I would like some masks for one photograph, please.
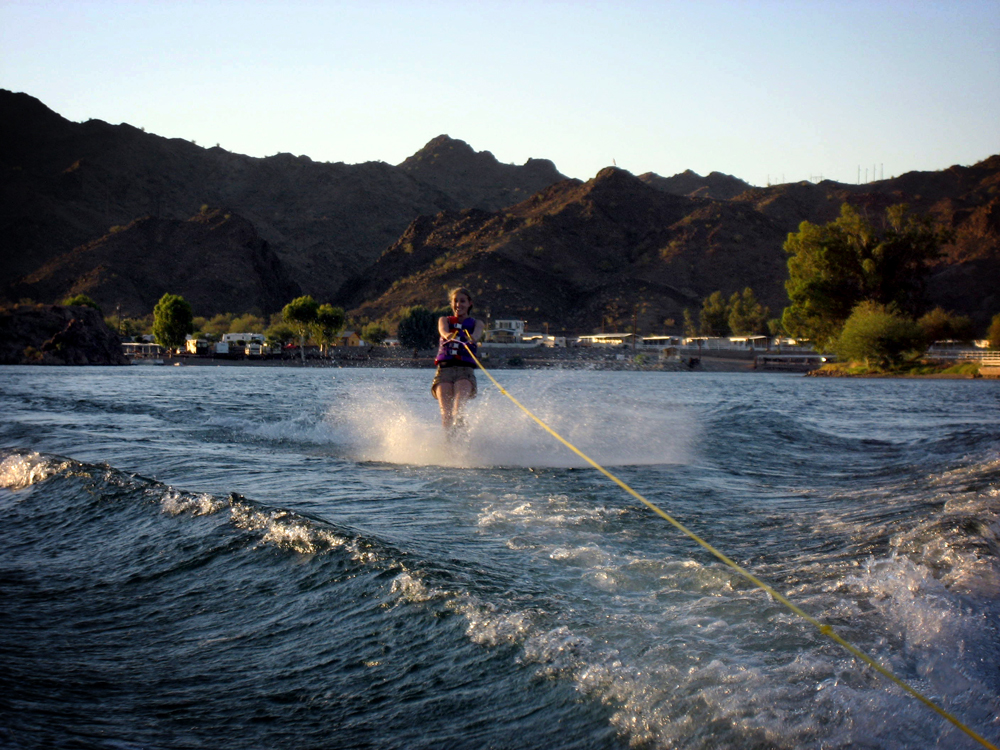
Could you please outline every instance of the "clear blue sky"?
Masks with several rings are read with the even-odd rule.
[[[579,2],[469,0],[227,1],[0,0],[0,87],[30,94],[69,120],[101,119],[258,157],[287,151],[321,161],[399,163],[437,135],[448,134],[509,164],[547,157],[565,174],[587,180],[612,161],[636,174],[721,171],[758,185],[820,177],[852,183],[874,168],[885,176],[971,164],[1000,152],[1000,0],[785,0],[691,0]]]

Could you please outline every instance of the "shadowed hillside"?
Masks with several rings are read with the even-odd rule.
[[[123,226],[141,217],[185,220],[205,206],[225,206],[250,221],[303,292],[331,300],[346,279],[362,271],[382,253],[416,216],[477,205],[493,208],[515,202],[562,177],[549,162],[531,160],[527,166],[500,165],[490,154],[475,154],[466,144],[441,136],[422,150],[416,162],[399,167],[377,162],[355,165],[315,162],[305,156],[281,154],[262,159],[235,154],[218,147],[204,148],[181,139],[166,139],[127,125],[112,125],[95,120],[80,124],[65,120],[32,97],[0,90],[0,243],[4,261],[0,279],[0,297],[12,298],[11,285],[60,255],[105,235],[112,226]],[[248,300],[247,305],[261,307],[264,301]]]
[[[634,317],[643,333],[678,331],[685,307],[697,311],[703,298],[717,289],[728,295],[750,285],[776,318],[787,303],[783,284],[788,272],[782,242],[806,220],[821,224],[836,218],[846,201],[873,215],[896,203],[905,203],[954,229],[954,238],[929,281],[930,302],[971,317],[982,327],[1000,307],[996,290],[1000,267],[1000,234],[997,186],[1000,156],[971,167],[955,167],[940,173],[911,173],[896,179],[862,186],[802,183],[746,189],[730,200],[699,197],[711,191],[706,179],[688,172],[672,180],[607,168],[586,184],[573,180],[558,183],[523,202],[502,211],[446,212],[418,219],[355,285],[347,301],[357,317],[380,318],[413,304],[440,305],[448,288],[462,282],[476,295],[480,313],[520,317],[540,326],[575,332],[631,326]],[[736,191],[742,183],[720,174],[714,189]]]
[[[408,304],[440,304],[448,287],[462,282],[475,294],[480,315],[488,308],[496,315],[516,316],[560,329],[588,331],[603,325],[622,326],[636,314],[644,331],[664,330],[668,318],[679,324],[684,307],[700,307],[701,298],[719,288],[729,294],[751,284],[763,301],[776,309],[784,304],[784,258],[777,252],[785,235],[780,227],[748,206],[668,194],[653,188],[623,170],[607,167],[589,182],[563,181],[504,211],[445,213],[417,220],[379,260],[354,292],[355,315],[377,318]]]
[[[249,299],[261,313],[268,314],[277,311],[290,300],[301,293],[298,285],[289,279],[278,259],[246,219],[220,210],[204,211],[185,221],[148,217],[140,219],[50,261],[13,288],[24,297],[58,299],[81,293],[88,295],[105,310],[113,311],[118,303],[124,316],[141,316],[149,313],[163,294],[181,289],[185,298],[200,315],[209,316],[246,307]]]
[[[906,203],[951,229],[954,235],[929,283],[930,300],[983,325],[1000,309],[1000,157],[936,172],[915,172],[864,185],[803,182],[757,188],[726,174],[634,175],[609,167],[589,181],[565,180],[547,159],[532,159],[522,166],[504,164],[458,140],[441,135],[396,167],[379,162],[356,165],[321,163],[287,154],[258,159],[149,134],[128,125],[68,122],[28,95],[0,92],[0,299],[54,302],[71,292],[85,291],[109,309],[120,303],[131,312],[148,312],[156,289],[180,293],[194,303],[198,314],[276,309],[293,294],[304,293],[341,305],[368,319],[397,316],[404,305],[441,305],[447,287],[463,282],[479,297],[478,309],[575,332],[631,325],[634,316],[644,333],[677,331],[685,308],[698,309],[703,297],[719,289],[728,295],[749,285],[777,317],[785,303],[786,258],[781,244],[803,222],[824,223],[836,218],[845,201],[874,216],[891,204]],[[226,206],[233,219],[223,223],[209,207]],[[227,274],[214,259],[226,258]],[[212,226],[196,226],[200,215]]]

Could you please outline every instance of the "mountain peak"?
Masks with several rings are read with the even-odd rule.
[[[422,148],[402,162],[398,166],[406,171],[414,171],[431,164],[436,166],[441,163],[458,164],[468,163],[477,160],[498,163],[493,155],[489,152],[476,152],[469,144],[464,141],[442,134],[432,139]]]
[[[641,175],[639,179],[651,186],[665,192],[692,197],[705,197],[725,200],[729,200],[752,188],[750,184],[733,176],[714,171],[705,178],[689,168],[683,172],[667,178],[661,176],[651,172]]]
[[[487,210],[497,210],[523,200],[534,193],[564,179],[551,161],[544,159],[531,159],[523,166],[500,163],[490,151],[477,152],[466,142],[442,134],[430,141],[421,149],[398,165],[401,170],[419,182],[432,187],[448,195],[453,195],[457,190],[470,198],[465,207]]]

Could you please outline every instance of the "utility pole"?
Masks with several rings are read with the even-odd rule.
[[[632,333],[633,337],[632,344],[633,356],[635,355],[637,342],[637,319],[638,305],[635,306],[633,313],[633,318]]]

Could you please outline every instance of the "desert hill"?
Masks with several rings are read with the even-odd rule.
[[[650,172],[639,175],[639,179],[656,188],[665,192],[692,197],[702,197],[726,200],[732,199],[752,188],[750,184],[735,177],[717,172],[713,172],[704,177],[690,170],[670,177],[664,177]]]
[[[124,315],[149,313],[163,294],[181,289],[185,298],[200,315],[207,316],[244,308],[248,300],[254,300],[261,311],[275,311],[301,293],[299,286],[288,277],[283,266],[249,221],[237,215],[219,209],[202,211],[187,220],[146,217],[132,222],[50,261],[13,287],[15,293],[22,291],[48,300],[82,293],[105,305],[112,300],[118,301],[105,309],[111,313],[119,303]]]
[[[931,302],[970,316],[982,327],[1000,308],[1000,194],[1000,156],[970,167],[955,167],[940,173],[909,173],[896,179],[862,186],[806,182],[743,190],[730,199],[702,198],[714,190],[735,192],[743,186],[727,176],[703,178],[689,171],[670,180],[647,174],[639,177],[608,167],[587,183],[571,180],[555,184],[524,202],[498,212],[447,212],[417,219],[356,285],[348,301],[355,316],[379,319],[412,304],[441,305],[447,288],[462,283],[477,297],[479,314],[528,319],[536,326],[579,332],[630,325],[634,314],[643,333],[677,331],[685,307],[697,311],[703,298],[717,289],[728,295],[749,285],[776,317],[787,303],[783,284],[788,272],[782,243],[805,219],[820,224],[837,218],[842,203],[849,202],[875,217],[891,204],[903,202],[954,229],[954,237],[930,282]]]
[[[489,151],[477,152],[465,142],[442,134],[399,165],[400,169],[421,183],[434,187],[453,197],[455,208],[476,208],[486,210],[498,210],[519,202],[547,186],[564,179],[551,161],[543,159],[530,159],[522,166],[500,163]]]
[[[834,219],[845,200],[876,216],[890,204],[905,202],[951,228],[955,235],[929,284],[933,301],[983,324],[1000,309],[1000,155],[968,167],[913,173],[864,185],[803,182],[756,188],[730,175],[687,172],[671,177],[606,169],[587,182],[563,179],[551,162],[537,158],[515,167],[449,136],[439,136],[398,166],[377,162],[355,165],[320,163],[287,154],[258,159],[146,133],[128,125],[69,122],[29,96],[0,90],[0,299],[54,301],[83,290],[109,311],[121,302],[125,315],[147,314],[159,289],[182,294],[196,305],[196,313],[272,311],[299,292],[341,305],[363,318],[393,317],[406,304],[441,305],[446,288],[458,282],[474,288],[479,310],[577,332],[620,326],[637,314],[645,333],[677,327],[684,308],[697,308],[703,296],[719,289],[728,294],[750,285],[776,316],[784,305],[785,237],[805,219],[819,224]]]
[[[635,312],[644,331],[661,331],[680,323],[684,308],[698,308],[702,298],[719,287],[728,294],[749,284],[774,311],[784,306],[785,261],[779,250],[785,235],[783,228],[745,204],[666,194],[623,170],[607,167],[586,184],[572,179],[558,183],[502,212],[466,211],[419,218],[358,283],[352,299],[356,316],[376,318],[413,303],[441,305],[447,288],[460,283],[468,286],[477,300],[479,314],[520,317],[559,330],[588,331],[603,325],[615,327],[630,323]]]
[[[250,221],[284,267],[288,276],[305,292],[324,300],[334,300],[341,285],[376,259],[417,216],[474,206],[494,209],[523,198],[562,177],[548,161],[532,160],[523,167],[499,164],[490,154],[475,154],[466,144],[441,136],[399,167],[379,162],[352,165],[314,162],[309,157],[280,154],[262,159],[235,154],[218,147],[204,148],[181,139],[166,139],[127,125],[111,125],[94,119],[83,124],[69,122],[29,95],[0,90],[0,250],[3,262],[0,297],[16,299],[10,285],[34,273],[51,260],[107,234],[112,226],[124,226],[143,217],[184,221],[205,206],[225,207]],[[263,308],[264,301],[248,300],[246,306]],[[17,294],[36,296],[21,283]],[[100,303],[114,308],[116,300],[102,299]]]

